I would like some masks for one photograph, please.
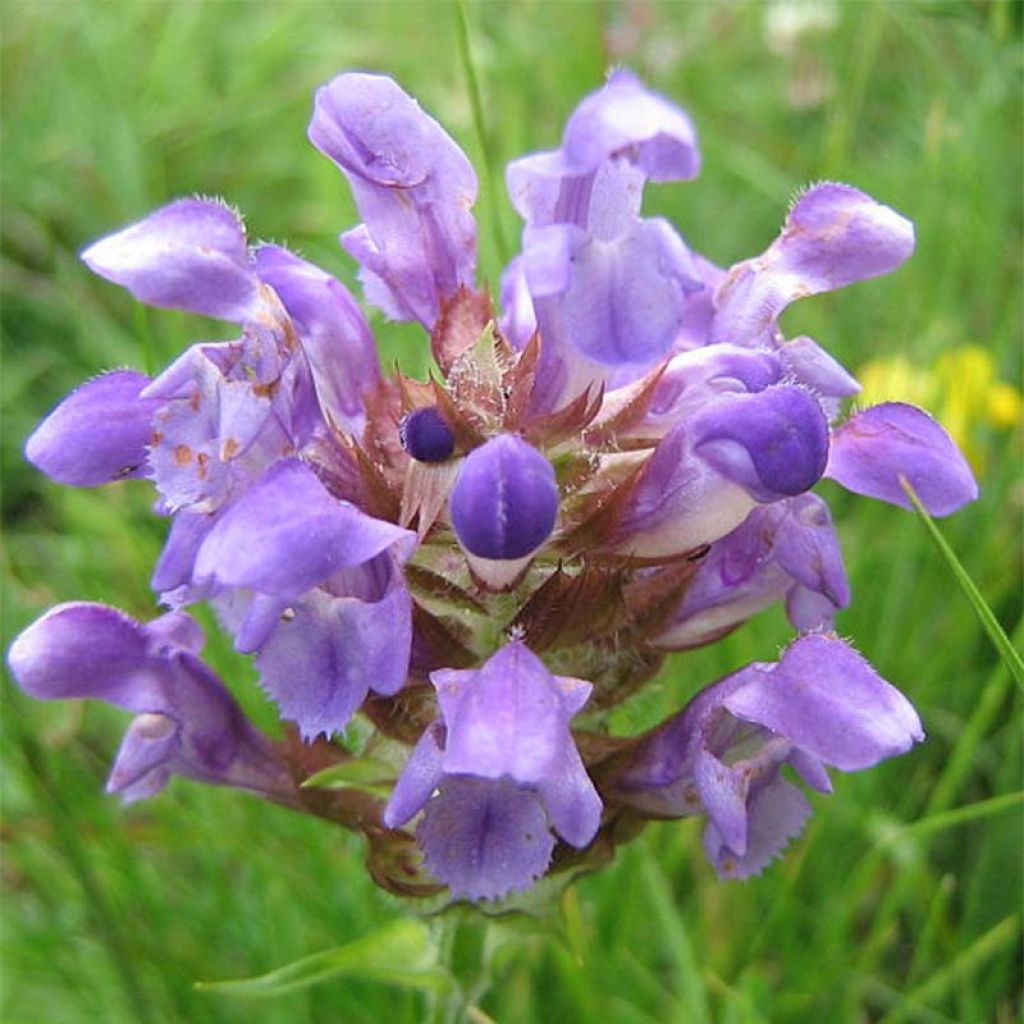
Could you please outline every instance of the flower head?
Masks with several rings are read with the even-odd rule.
[[[224,319],[239,329],[232,341],[195,343],[153,379],[129,369],[99,375],[66,398],[28,438],[26,456],[53,479],[81,487],[148,477],[170,529],[151,583],[171,613],[147,625],[99,604],[59,605],[24,632],[9,651],[16,680],[37,698],[95,696],[135,712],[109,783],[129,800],[157,792],[172,774],[246,788],[366,833],[374,879],[403,895],[448,888],[452,897],[495,901],[547,875],[597,863],[645,819],[706,813],[705,849],[723,878],[759,872],[803,826],[811,805],[782,772],[787,765],[812,789],[830,790],[826,767],[858,771],[907,750],[924,735],[913,706],[846,643],[827,632],[851,595],[828,505],[812,491],[824,475],[852,491],[905,507],[904,478],[934,514],[949,514],[978,495],[972,473],[945,430],[916,407],[891,402],[843,415],[860,383],[812,337],[786,338],[779,319],[791,302],[896,270],[912,253],[915,229],[907,218],[849,185],[821,183],[800,195],[767,250],[726,270],[703,257],[663,219],[642,216],[645,183],[689,181],[701,168],[695,128],[686,112],[621,69],[572,113],[558,148],[513,161],[506,182],[523,225],[521,250],[504,270],[499,310],[476,278],[475,172],[457,142],[390,77],[343,73],[318,90],[308,137],[348,178],[361,221],[341,233],[342,248],[357,261],[366,299],[392,318],[422,324],[441,375],[426,381],[382,372],[369,325],[356,300],[334,276],[278,245],[250,246],[240,216],[218,200],[181,199],[98,241],[82,254],[90,268],[149,304]],[[645,736],[611,736],[606,715],[656,674],[667,651],[709,644],[779,600],[800,633],[776,664],[754,663],[711,686]],[[207,599],[291,729],[282,748],[257,733],[198,654],[201,637],[182,607]],[[378,778],[372,790],[296,788],[293,780],[364,756]],[[347,747],[342,731],[357,715],[366,750]]]

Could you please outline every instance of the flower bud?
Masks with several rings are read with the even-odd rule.
[[[554,530],[559,502],[559,494],[552,466],[536,449],[515,435],[502,435],[489,441],[468,455],[450,499],[451,521],[459,541],[474,571],[483,582],[495,590],[510,586]]]
[[[413,410],[402,421],[400,427],[400,436],[403,448],[415,461],[427,463],[437,463],[445,461],[453,454],[455,445],[454,433],[436,407],[431,406]]]

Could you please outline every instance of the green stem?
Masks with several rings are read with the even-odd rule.
[[[466,0],[456,0],[457,15],[456,26],[460,58],[465,75],[475,129],[483,155],[486,173],[486,184],[491,215],[494,242],[498,252],[499,261],[504,264],[510,255],[501,215],[501,199],[496,187],[497,179],[492,141],[486,126],[479,82],[472,53]]]
[[[449,992],[432,996],[428,1005],[427,1024],[460,1024],[464,1021],[484,1021],[488,1019],[475,1004],[492,985],[490,955],[491,921],[476,911],[452,908],[435,918],[432,924],[438,949],[439,964],[448,971],[454,982]]]

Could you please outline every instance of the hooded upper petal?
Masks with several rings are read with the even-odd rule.
[[[464,153],[441,126],[390,78],[381,75],[348,73],[339,75],[317,91],[309,136],[314,145],[333,160],[348,178],[364,224],[343,236],[343,245],[362,265],[369,298],[396,319],[418,320],[430,328],[439,316],[442,301],[474,281],[477,231],[470,211],[477,194],[477,178]]]
[[[249,257],[244,228],[238,216],[224,204],[213,200],[183,198],[155,211],[143,219],[97,241],[82,252],[82,259],[95,273],[128,289],[138,300],[159,307],[181,309],[239,323],[249,320],[259,305],[259,284]]]
[[[809,189],[794,203],[778,238],[760,257],[735,265],[718,288],[715,297],[716,312],[712,340],[741,344],[752,343],[770,337],[783,310],[796,299],[841,288],[854,282],[885,274],[899,267],[911,254],[914,247],[914,226],[908,219],[851,186],[827,183]]]
[[[808,634],[792,643],[777,666],[767,675],[753,675],[723,699],[724,706],[740,719],[758,724],[782,736],[824,762],[847,771],[863,769],[907,750],[924,736],[918,713],[901,693],[877,674],[867,661],[842,640],[824,635]]]
[[[159,400],[143,398],[140,393],[150,381],[145,375],[129,370],[119,370],[103,374],[87,382],[68,395],[38,426],[26,442],[25,455],[30,462],[57,482],[77,486],[94,486],[146,473],[147,448],[153,433],[152,421],[155,413],[163,403]]]

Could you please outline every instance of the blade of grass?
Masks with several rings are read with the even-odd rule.
[[[926,813],[931,814],[948,809],[953,802],[958,790],[974,764],[978,748],[994,722],[1005,699],[1011,677],[1006,664],[1001,662],[983,686],[970,718],[954,745],[947,763],[935,785],[926,807]],[[1014,641],[1019,644],[1024,638],[1024,618],[1021,618],[1013,635]]]
[[[923,505],[909,481],[901,475],[900,482],[917,513],[949,567],[1018,686],[1024,692],[1024,660],[1016,650],[976,585]]]
[[[1018,938],[1018,920],[1016,915],[1010,915],[1002,920],[963,951],[944,968],[934,974],[926,981],[908,993],[894,1009],[883,1018],[880,1024],[896,1024],[908,1017],[917,1018],[920,1010],[927,1010],[926,1003],[938,1001],[958,982],[971,975],[980,965]]]
[[[685,930],[682,917],[662,868],[649,846],[649,839],[645,836],[640,839],[641,872],[655,920],[664,941],[673,957],[678,974],[681,997],[687,1008],[686,1020],[692,1024],[706,1024],[710,1019],[704,984],[700,974],[691,941]]]

